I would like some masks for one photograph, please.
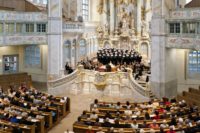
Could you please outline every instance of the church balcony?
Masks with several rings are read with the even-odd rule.
[[[168,35],[167,39],[166,42],[167,40],[166,47],[169,48],[185,49],[194,49],[199,50],[200,48],[200,34],[185,34],[179,35],[175,34],[177,35]]]
[[[44,35],[40,34],[29,34],[25,35],[26,34],[22,35],[0,35],[0,46],[16,45],[29,44],[47,44],[47,36],[43,34]]]
[[[195,49],[199,50],[200,48],[200,9],[198,8],[181,8],[183,9],[178,9],[174,11],[171,11],[170,16],[170,18],[166,20],[166,30],[167,42],[166,47],[171,48],[190,49]]]
[[[200,8],[181,8],[174,10],[170,12],[170,15],[169,20],[189,20],[200,19]]]
[[[0,22],[17,22],[15,21],[20,22],[46,22],[48,21],[47,14],[48,13],[38,12],[25,12],[9,11],[0,11]]]
[[[83,33],[84,31],[84,24],[79,22],[63,22],[63,32],[66,33]]]
[[[39,12],[26,12],[6,11],[0,11],[0,46],[13,45],[32,44],[47,44],[47,38],[46,34],[47,30],[47,14]]]

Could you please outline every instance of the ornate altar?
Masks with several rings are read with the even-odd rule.
[[[139,35],[136,30],[137,14],[137,13],[135,9],[137,8],[137,0],[107,0],[115,3],[111,3],[114,4],[114,9],[112,9],[106,10],[107,4],[106,6],[105,0],[100,0],[100,2],[98,8],[98,12],[101,16],[106,15],[105,19],[106,18],[107,18],[104,23],[102,23],[98,26],[96,31],[97,33],[99,44],[101,48],[104,48],[109,46],[105,45],[106,42],[110,42],[110,46],[109,47],[124,49],[135,49],[137,50],[138,45],[141,40],[145,38],[147,41],[149,38],[149,34],[147,28],[147,23],[145,20],[145,11],[141,9],[141,28],[141,32]],[[112,16],[112,12],[115,12],[114,17]],[[114,20],[114,23],[110,23],[113,22]],[[114,24],[114,26],[111,25]]]

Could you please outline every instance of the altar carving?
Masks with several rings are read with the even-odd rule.
[[[109,41],[110,42],[112,47],[125,49],[129,49],[137,46],[134,45],[139,45],[142,40],[148,41],[149,40],[148,23],[145,18],[146,12],[147,14],[146,8],[142,7],[141,8],[141,21],[140,27],[141,25],[141,34],[136,34],[136,25],[137,13],[136,8],[138,8],[137,0],[109,0],[107,1],[111,3],[109,4],[114,4],[114,9],[115,13],[111,13],[110,10],[106,4],[104,0],[100,0],[99,3],[98,9],[98,13],[101,15],[106,15],[106,20],[101,20],[104,21],[104,22],[98,26],[96,31],[98,38],[100,48],[105,48],[104,41]],[[115,24],[113,29],[113,22],[113,20]],[[111,15],[115,14],[114,15],[114,16]],[[112,19],[112,24],[111,22]]]
[[[107,76],[106,73],[101,73],[99,72],[95,74],[95,77],[94,84],[96,87],[96,88],[101,90],[105,89],[106,85]]]

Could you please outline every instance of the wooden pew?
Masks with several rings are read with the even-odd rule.
[[[21,129],[23,129],[21,130],[25,133],[35,133],[35,125],[30,125],[18,124],[9,122],[4,120],[0,120],[0,125],[8,126],[9,127],[17,127]]]
[[[4,91],[8,91],[6,90],[10,88],[10,85],[12,85],[17,88],[19,88],[20,84],[24,82],[26,83],[27,87],[30,87],[32,84],[31,76],[26,73],[19,73],[15,74],[8,74],[0,75],[0,85],[2,86],[3,90]]]

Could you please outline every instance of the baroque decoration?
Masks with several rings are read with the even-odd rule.
[[[137,8],[137,0],[100,0],[98,8],[98,12],[101,16],[105,16],[106,20],[101,20],[105,22],[103,22],[98,26],[96,30],[100,47],[104,48],[106,40],[109,40],[112,44],[111,48],[112,47],[124,48],[128,49],[135,48],[134,44],[135,45],[138,44],[141,38],[141,37],[147,39],[148,41],[149,35],[147,28],[147,22],[145,21],[145,17],[146,13],[144,7],[141,7],[141,33],[136,33],[136,28],[135,30],[136,24],[136,18],[137,13],[135,9]],[[114,10],[113,8],[114,13],[109,13],[111,12],[110,8],[108,11],[107,7],[108,8],[107,2],[113,2],[114,6]],[[114,28],[112,30],[111,26],[113,23],[110,23],[114,21]]]

